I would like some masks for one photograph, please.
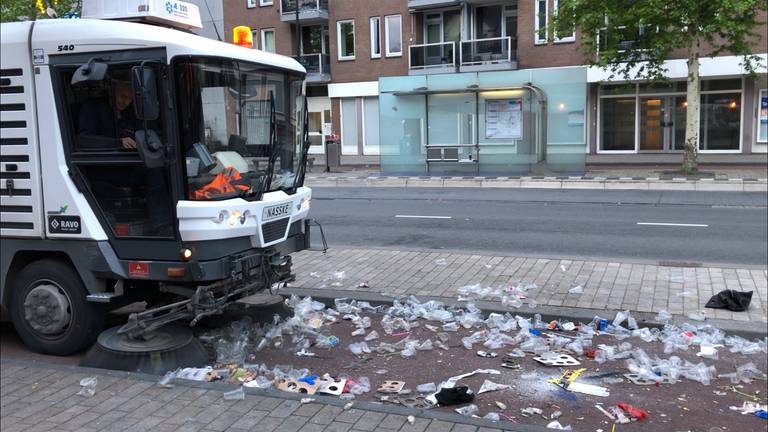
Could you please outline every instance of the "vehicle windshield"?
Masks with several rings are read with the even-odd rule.
[[[226,59],[185,57],[174,62],[175,85],[177,89],[181,139],[186,164],[187,198],[193,200],[217,200],[238,197],[258,200],[263,192],[294,189],[302,162],[304,92],[302,75],[261,65]],[[266,183],[271,173],[271,183]]]

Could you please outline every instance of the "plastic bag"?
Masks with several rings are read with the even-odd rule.
[[[366,341],[371,341],[379,338],[379,335],[377,331],[376,330],[372,330],[364,339]]]
[[[355,343],[349,345],[348,347],[352,353],[356,355],[360,355],[366,353],[371,353],[371,350],[367,343],[364,340],[363,342]]]
[[[482,418],[489,421],[496,422],[500,421],[500,417],[498,413],[494,412],[490,412],[483,416]]]
[[[263,376],[257,376],[256,378],[250,381],[244,383],[243,386],[250,388],[258,388],[263,389],[270,388],[274,385],[274,381],[270,380]]]
[[[98,383],[97,377],[85,377],[80,380],[80,385],[81,387],[77,395],[85,397],[91,397],[95,395],[96,387]]]
[[[509,385],[499,384],[486,379],[481,386],[477,393],[480,394],[488,392],[496,391],[501,390],[508,389]]]
[[[573,295],[583,294],[584,290],[582,286],[580,285],[578,285],[568,290],[569,294],[575,294]]]
[[[459,324],[455,322],[451,322],[446,324],[445,323],[442,327],[443,332],[444,331],[451,332],[457,332],[459,328]]]
[[[655,318],[656,321],[660,323],[666,323],[672,320],[672,314],[670,313],[665,309],[661,309],[658,313]]]
[[[426,394],[427,393],[433,393],[437,390],[436,386],[434,382],[430,382],[430,383],[419,384],[416,388],[417,392]]]
[[[471,404],[464,407],[455,409],[455,413],[456,412],[461,415],[466,416],[471,416],[475,414],[480,410],[478,408],[476,404]]]
[[[366,377],[360,377],[350,388],[350,393],[357,396],[370,392],[371,388],[369,379]]]

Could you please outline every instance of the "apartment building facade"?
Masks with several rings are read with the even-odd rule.
[[[683,59],[669,59],[669,85],[651,86],[641,80],[621,82],[603,72],[585,66],[577,32],[552,39],[550,20],[558,0],[237,0],[224,2],[224,24],[228,35],[235,25],[247,25],[253,29],[256,48],[299,57],[307,68],[312,154],[322,158],[325,137],[332,133],[340,136],[341,164],[380,164],[382,171],[390,174],[485,175],[511,175],[538,171],[581,172],[587,163],[672,163],[681,159],[685,112],[685,65]],[[768,150],[768,91],[764,67],[756,77],[746,74],[736,56],[722,56],[702,61],[703,92],[701,153],[703,161],[765,163]],[[756,52],[765,58],[766,29]]]

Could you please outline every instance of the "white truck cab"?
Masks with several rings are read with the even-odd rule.
[[[290,279],[290,254],[309,247],[308,211],[312,190],[303,186],[308,140],[303,66],[290,58],[200,37],[184,31],[199,24],[196,6],[176,1],[118,0],[83,4],[83,15],[101,19],[57,19],[0,24],[0,236],[0,298],[23,341],[36,351],[64,355],[88,346],[100,332],[105,310],[142,299],[155,307],[131,317],[123,332],[137,334],[175,320],[196,319],[217,311],[235,299]]]

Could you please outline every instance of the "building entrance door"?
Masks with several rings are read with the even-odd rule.
[[[639,152],[666,152],[681,151],[683,147],[685,128],[685,96],[649,96],[639,98],[640,111],[639,128]]]

